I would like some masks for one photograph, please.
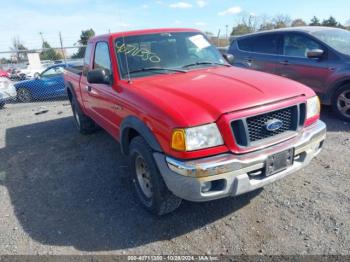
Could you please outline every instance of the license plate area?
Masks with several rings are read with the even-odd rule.
[[[265,169],[265,176],[268,177],[280,172],[286,169],[290,166],[293,165],[294,159],[294,149],[291,149],[269,156],[266,162]]]

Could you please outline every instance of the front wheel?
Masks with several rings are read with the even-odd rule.
[[[94,121],[86,115],[84,113],[81,109],[78,102],[74,99],[76,98],[72,98],[70,102],[71,102],[71,105],[73,113],[74,120],[77,128],[80,133],[85,135],[94,133],[96,131],[97,127]]]
[[[153,151],[145,140],[140,136],[133,138],[130,144],[130,167],[133,174],[133,181],[137,196],[144,208],[152,213],[160,216],[172,212],[180,206],[182,200],[169,191],[160,173],[153,157]]]
[[[31,102],[32,101],[32,97],[30,91],[28,89],[24,88],[20,88],[19,90],[18,88],[17,94],[17,98],[20,102],[25,103]]]
[[[332,103],[333,109],[339,118],[345,121],[349,121],[350,123],[350,85],[348,85],[341,88],[335,92]]]

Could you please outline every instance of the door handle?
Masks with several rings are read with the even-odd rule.
[[[253,61],[254,60],[250,57],[246,58],[244,60],[249,63],[252,63]]]
[[[85,88],[87,92],[91,92],[92,91],[92,87],[87,85],[86,84]]]
[[[281,61],[280,64],[285,65],[289,65],[290,64],[289,61],[285,60],[287,61]]]

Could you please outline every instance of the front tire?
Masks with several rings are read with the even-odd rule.
[[[30,92],[27,88],[19,88],[17,91],[17,100],[23,103],[28,103],[32,101],[32,96]]]
[[[337,115],[337,117],[345,121],[346,121],[350,122],[350,85],[346,85],[338,89],[335,93],[333,97],[332,106],[334,111]]]
[[[83,111],[81,109],[79,103],[75,100],[77,99],[73,98],[70,100],[73,113],[74,120],[77,128],[80,133],[85,135],[94,133],[97,129],[97,127],[95,123],[92,119],[85,115]]]
[[[133,181],[137,196],[144,208],[150,212],[159,216],[170,213],[179,207],[182,201],[182,200],[169,191],[160,173],[153,157],[153,151],[146,141],[140,136],[133,138],[130,144],[130,166],[133,177]]]

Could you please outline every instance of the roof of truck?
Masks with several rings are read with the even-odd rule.
[[[138,30],[128,31],[118,32],[101,35],[94,37],[91,39],[92,41],[100,38],[107,38],[111,37],[114,38],[130,36],[135,35],[155,34],[159,33],[176,32],[200,32],[200,31],[196,29],[186,28],[161,28],[157,29],[148,29]]]

